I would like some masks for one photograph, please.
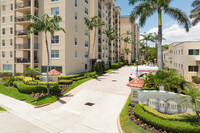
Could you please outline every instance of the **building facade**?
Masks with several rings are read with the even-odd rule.
[[[48,14],[50,16],[58,15],[62,17],[62,22],[58,23],[59,27],[65,28],[66,34],[61,31],[55,32],[54,36],[47,34],[50,48],[50,69],[55,69],[59,71],[64,75],[82,72],[88,70],[90,66],[88,58],[89,54],[92,59],[101,59],[108,65],[112,63],[120,61],[120,39],[117,39],[109,43],[107,36],[102,33],[106,28],[115,28],[117,32],[117,36],[120,38],[120,8],[115,6],[115,0],[80,0],[31,0],[1,0],[1,30],[2,30],[0,39],[1,41],[0,54],[1,58],[0,67],[1,71],[10,71],[23,73],[27,67],[38,68],[40,69],[42,73],[46,73],[47,67],[47,59],[45,39],[44,33],[37,33],[27,36],[26,26],[32,21],[25,18],[26,13],[40,17],[44,14]],[[106,23],[105,27],[100,27],[95,31],[89,31],[84,21],[84,17],[89,18],[93,16],[98,16],[100,20]],[[88,44],[92,45],[95,40],[95,45],[91,47],[88,53]],[[88,39],[90,34],[90,40]]]
[[[192,42],[187,42],[173,43],[169,45],[169,49],[163,52],[163,59],[165,66],[169,67],[169,69],[176,69],[179,74],[187,80],[190,81],[192,81],[192,76],[200,76],[200,51],[200,42],[196,41]]]
[[[121,32],[122,36],[126,34],[127,31],[130,31],[132,34],[130,38],[131,38],[131,39],[130,43],[126,44],[122,39],[121,42],[121,51],[122,55],[124,58],[125,59],[129,61],[130,64],[135,58],[135,60],[138,59],[139,54],[138,49],[139,47],[138,46],[140,33],[139,32],[139,28],[138,24],[134,23],[131,23],[129,17],[130,16],[123,16],[120,18],[121,22]],[[126,54],[125,50],[127,47],[130,51],[128,55]],[[133,42],[135,43],[132,43]]]

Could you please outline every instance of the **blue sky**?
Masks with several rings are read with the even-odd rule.
[[[171,7],[175,7],[180,9],[184,11],[189,15],[191,10],[192,10],[192,9],[191,5],[193,0],[173,0],[172,4],[171,2]],[[146,25],[142,28],[141,26],[140,31],[141,33],[146,32],[147,32],[152,29],[156,27],[157,27],[158,21],[157,23],[158,18],[157,20],[157,14],[154,15],[147,20]],[[131,11],[133,8],[133,6],[129,6],[128,1],[129,0],[117,0],[116,5],[121,7],[122,11],[121,10],[121,15],[129,15]],[[176,24],[174,23],[177,22],[172,19],[167,15],[163,15],[163,27],[164,29],[168,28],[174,24]]]

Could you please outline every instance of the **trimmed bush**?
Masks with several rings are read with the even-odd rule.
[[[164,120],[179,121],[188,121],[193,122],[197,121],[198,118],[197,118],[196,114],[180,114],[170,115],[161,113],[153,109],[149,106],[145,105],[141,105],[144,110],[145,111],[149,113],[154,115],[155,116],[160,118]]]
[[[152,114],[145,111],[144,110],[140,104],[137,104],[134,108],[134,113],[136,117],[137,117],[146,123],[158,129],[162,129],[168,132],[181,133],[199,133],[200,129],[200,123],[198,122],[190,122],[180,121],[176,121],[164,120],[155,116]]]
[[[105,63],[103,62],[95,62],[94,67],[96,72],[99,73],[103,73],[106,69]]]
[[[14,85],[18,90],[19,92],[27,94],[38,93],[43,92],[47,92],[47,86],[45,85],[27,85],[25,84],[21,81],[16,81],[15,80]],[[59,86],[55,85],[57,86],[51,86],[50,88],[51,94],[56,94],[54,93],[58,94],[57,93],[62,91],[60,90]]]
[[[58,79],[61,80],[71,80],[72,78],[76,78],[80,76],[80,74],[73,74],[75,75],[63,76],[59,76]]]
[[[12,76],[12,71],[0,71],[0,77],[11,76]]]
[[[55,86],[59,84],[56,82],[50,82],[48,83],[52,86]],[[47,82],[38,82],[38,85],[47,85]]]
[[[41,79],[39,78],[44,76],[42,75],[36,75],[36,78],[34,79],[39,80]]]
[[[89,77],[95,76],[96,74],[96,72],[91,72],[89,73],[85,73],[84,76]]]
[[[23,80],[24,83],[26,84],[31,81],[35,81],[34,77],[33,79],[30,77],[24,77]]]
[[[72,84],[73,81],[71,80],[60,80],[59,79],[58,84],[64,84],[68,85]]]
[[[25,76],[15,76],[15,79],[18,80],[23,81],[24,77]]]
[[[120,63],[115,63],[111,64],[111,68],[113,69],[117,69],[122,67],[123,65],[124,67],[124,63],[122,62],[118,62]]]
[[[200,77],[196,76],[192,76],[192,81],[197,84],[200,84]]]
[[[29,81],[28,80],[27,85],[38,85],[38,82],[33,81]]]
[[[81,80],[87,78],[85,76],[81,77],[74,78],[71,80],[76,81]]]

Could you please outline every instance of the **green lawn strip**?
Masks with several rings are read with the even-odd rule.
[[[0,111],[6,111],[4,108],[0,107]]]
[[[26,102],[36,106],[47,104],[52,103],[57,101],[58,99],[54,96],[46,95],[48,96],[44,96],[37,98],[30,98],[26,99]]]
[[[105,71],[105,73],[109,73],[116,70],[117,69],[109,69]]]
[[[148,133],[147,131],[143,129],[139,126],[136,124],[132,122],[131,121],[129,118],[128,113],[127,115],[128,111],[129,108],[128,108],[131,102],[131,95],[129,95],[129,97],[124,107],[123,108],[123,109],[120,115],[120,122],[122,129],[124,132],[125,133]]]

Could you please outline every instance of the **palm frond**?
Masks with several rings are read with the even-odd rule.
[[[190,24],[190,20],[188,18],[187,14],[179,9],[178,8],[174,8],[168,7],[170,8],[165,9],[165,13],[166,13],[176,20],[177,20],[177,22],[181,25],[183,25],[187,32],[189,32]]]
[[[195,0],[192,4],[193,8],[194,7],[200,6],[200,0]]]
[[[133,5],[133,7],[136,3],[141,2],[145,2],[147,0],[129,0],[129,5]]]

